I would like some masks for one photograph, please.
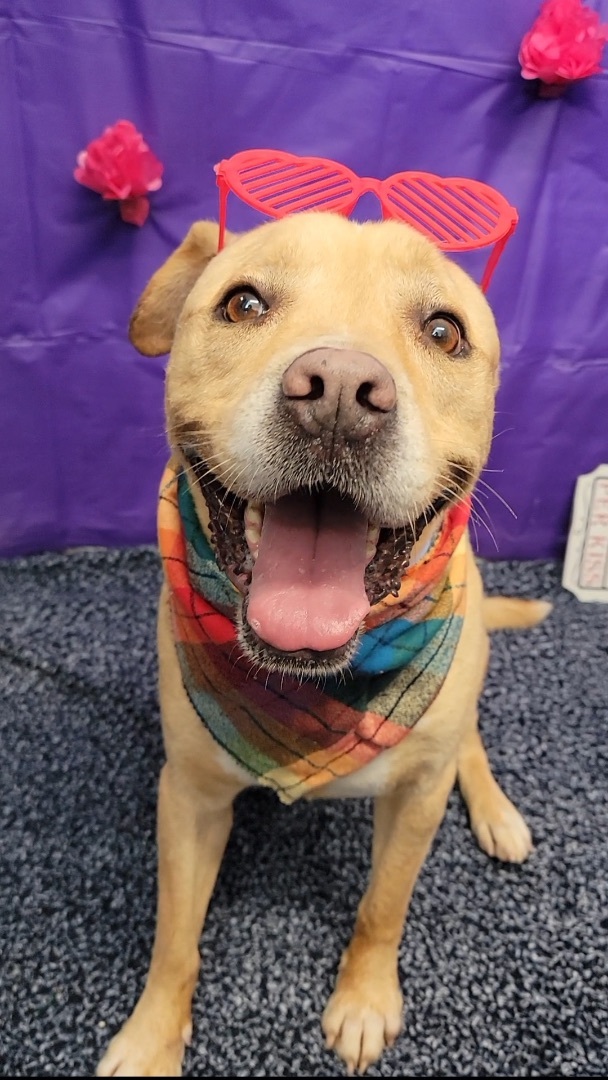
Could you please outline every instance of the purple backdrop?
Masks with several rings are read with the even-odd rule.
[[[385,176],[404,167],[479,178],[498,187],[519,210],[521,222],[489,289],[503,338],[503,373],[491,470],[484,478],[514,508],[517,520],[482,486],[479,499],[488,509],[500,557],[550,557],[562,553],[575,477],[608,457],[608,80],[605,73],[575,87],[560,101],[535,100],[519,75],[517,46],[539,10],[537,0],[491,4],[484,0],[350,0],[347,5],[315,0],[232,0],[228,5],[206,0],[47,0],[0,0],[0,161],[3,255],[0,268],[0,553],[4,555],[81,544],[129,544],[154,540],[156,489],[166,455],[162,415],[163,360],[141,359],[125,339],[129,314],[146,280],[197,217],[217,217],[213,163],[242,148],[268,146],[338,158],[363,175]],[[71,179],[77,152],[118,117],[133,120],[166,166],[164,188],[152,197],[152,215],[142,230],[120,222],[115,208]],[[498,557],[493,542],[483,528],[479,537],[483,554]],[[608,22],[608,0],[592,4]]]

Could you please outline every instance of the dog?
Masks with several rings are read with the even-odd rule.
[[[481,849],[502,860],[521,863],[532,850],[531,831],[493,778],[477,727],[477,703],[487,668],[489,630],[540,623],[551,606],[541,601],[486,597],[467,533],[470,495],[489,455],[499,368],[499,340],[491,309],[474,281],[419,232],[398,221],[359,224],[327,211],[295,214],[235,237],[218,253],[218,227],[199,221],[148,284],[131,320],[130,340],[144,356],[170,355],[166,383],[166,415],[172,458],[161,488],[159,531],[165,574],[158,619],[159,686],[166,759],[160,778],[158,815],[159,879],[157,929],[150,969],[141,1000],[99,1065],[98,1076],[178,1076],[192,1032],[191,1003],[199,972],[199,937],[231,826],[234,797],[253,783],[271,786],[283,799],[372,795],[375,799],[371,877],[321,1023],[326,1040],[352,1072],[365,1072],[401,1030],[403,999],[397,972],[397,954],[413,889],[457,779]]]

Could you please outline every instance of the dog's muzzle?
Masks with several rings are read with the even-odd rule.
[[[370,608],[389,594],[398,595],[416,537],[429,519],[427,512],[394,529],[386,526],[369,501],[375,485],[381,484],[398,430],[397,391],[392,375],[376,357],[349,349],[319,348],[303,353],[290,363],[280,379],[265,452],[273,470],[266,468],[267,489],[240,495],[225,489],[198,455],[181,445],[209,508],[211,535],[218,562],[241,592],[241,643],[249,654],[264,666],[278,666],[281,656],[295,670],[336,671],[350,658]]]

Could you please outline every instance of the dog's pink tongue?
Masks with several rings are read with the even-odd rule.
[[[313,495],[295,494],[266,505],[257,560],[254,565],[248,600],[247,619],[259,638],[285,653],[303,650],[327,651],[345,645],[355,633],[370,608],[365,587],[367,521],[353,506],[334,494]]]

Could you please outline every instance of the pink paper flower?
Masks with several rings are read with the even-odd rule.
[[[115,124],[105,129],[101,136],[91,142],[77,157],[77,167],[73,174],[78,182],[102,195],[104,199],[118,201],[122,220],[141,226],[145,221],[149,212],[148,192],[158,190],[162,184],[163,166],[150,149],[140,133],[130,121],[120,120]]]
[[[552,87],[554,92],[540,90],[547,96],[554,96],[562,91],[570,82],[590,76],[601,70],[600,63],[601,55],[608,38],[608,25],[600,23],[599,15],[585,6],[581,0],[546,0],[537,19],[522,41],[519,53],[523,79],[539,79],[546,87]]]

